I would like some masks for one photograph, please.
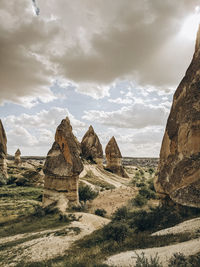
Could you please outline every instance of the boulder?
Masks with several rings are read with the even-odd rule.
[[[200,138],[200,27],[199,27],[193,59],[174,95],[173,102],[167,124],[162,143],[160,154],[160,160],[158,168],[158,175],[155,181],[155,187],[157,192],[164,196],[168,196],[177,203],[188,206],[200,208]]]
[[[68,206],[79,204],[78,189],[78,183],[79,175],[83,169],[83,165],[80,158],[80,145],[78,141],[72,132],[72,128],[68,117],[61,122],[56,131],[55,137],[55,141],[52,146],[52,147],[48,153],[44,166],[44,172],[45,176],[44,181],[44,186],[43,205],[46,206],[51,204],[55,202],[61,211],[65,211]]]
[[[15,153],[15,160],[14,161],[16,165],[19,165],[21,162],[21,156],[20,158],[21,154],[21,152],[18,148],[17,151]]]
[[[103,166],[103,153],[102,146],[97,135],[94,131],[93,127],[91,125],[88,130],[85,134],[81,142],[82,157],[95,163],[99,165],[99,166]]]
[[[0,183],[6,183],[6,179],[8,178],[7,169],[7,163],[6,159],[7,155],[7,140],[5,131],[2,123],[0,119]]]
[[[113,136],[108,143],[105,150],[107,163],[106,169],[107,169],[116,174],[125,178],[127,178],[129,177],[124,169],[122,165],[122,156],[119,148],[114,136]]]

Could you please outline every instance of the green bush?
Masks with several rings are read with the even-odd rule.
[[[146,197],[140,194],[138,194],[135,198],[131,200],[131,201],[133,205],[133,206],[140,207],[141,207],[147,204],[147,200],[148,201]]]
[[[149,168],[148,172],[149,172],[151,176],[154,172],[154,169],[153,168]]]
[[[200,254],[194,255],[187,257],[184,254],[180,253],[176,253],[170,258],[169,262],[168,267],[199,267],[200,265]]]
[[[155,199],[156,197],[156,196],[155,192],[150,189],[146,186],[142,186],[139,191],[139,193],[142,197],[143,196],[148,199]]]
[[[92,200],[98,196],[98,192],[92,190],[90,186],[86,185],[80,185],[79,188],[79,200],[84,202],[85,203],[87,202],[85,201]]]
[[[105,217],[106,213],[107,213],[105,209],[96,209],[95,211],[95,215],[102,216],[100,217]]]
[[[30,184],[30,183],[28,179],[24,177],[19,177],[21,178],[17,178],[17,180],[15,182],[17,186],[29,186]]]
[[[150,259],[146,258],[144,253],[142,253],[140,257],[137,253],[136,256],[137,254],[137,259],[135,267],[162,267],[162,265],[163,264],[159,263],[159,259],[157,253],[155,257],[152,257],[151,255]]]
[[[128,235],[128,230],[129,230],[127,225],[122,223],[114,222],[116,223],[111,223],[107,225],[102,229],[103,233],[103,236],[104,240],[113,240],[119,243],[123,242]]]
[[[112,218],[113,220],[114,221],[119,221],[124,220],[126,221],[128,217],[128,210],[126,206],[125,206],[118,208],[114,213]]]

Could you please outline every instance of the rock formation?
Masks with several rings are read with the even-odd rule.
[[[128,178],[128,176],[122,165],[121,158],[122,160],[122,156],[117,143],[114,137],[115,136],[113,136],[108,143],[105,150],[106,154],[107,165],[106,168],[116,174],[123,177]]]
[[[44,166],[45,179],[44,180],[44,186],[43,205],[46,206],[51,204],[57,201],[57,205],[61,211],[65,211],[66,208],[71,205],[76,205],[79,203],[78,190],[78,181],[80,172],[84,169],[80,157],[80,145],[76,138],[73,134],[69,119],[65,118],[58,127],[56,131],[55,137],[55,141],[52,147],[48,153]]]
[[[17,165],[21,163],[21,157],[20,159],[21,153],[21,152],[18,148],[17,151],[15,153],[15,164]]]
[[[5,131],[2,123],[0,119],[0,181],[1,183],[5,183],[8,176],[7,173],[7,164],[6,160],[7,152],[7,140]]]
[[[82,140],[81,145],[82,155],[85,159],[90,160],[101,166],[103,165],[103,153],[102,146],[97,135],[94,131],[93,127],[91,125],[88,130],[84,136]]]
[[[155,187],[157,192],[169,196],[174,201],[180,204],[193,207],[200,207],[200,26],[199,28],[195,49],[195,52],[191,63],[185,75],[177,89],[174,96],[170,114],[168,119],[160,153],[160,160],[158,170],[158,176],[155,181]]]

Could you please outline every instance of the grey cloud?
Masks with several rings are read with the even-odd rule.
[[[77,82],[94,82],[102,84],[107,84],[120,77],[129,77],[133,79],[137,79],[140,84],[150,84],[158,86],[169,86],[176,85],[185,70],[190,58],[193,44],[189,41],[182,44],[183,41],[177,37],[186,16],[190,14],[193,10],[198,1],[174,0],[163,1],[157,0],[153,1],[137,0],[120,0],[116,1],[101,1],[110,12],[112,19],[108,17],[108,13],[103,14],[104,9],[99,5],[99,1],[95,1],[99,10],[98,14],[102,23],[102,28],[98,25],[96,32],[88,36],[90,49],[87,51],[79,40],[73,45],[67,49],[63,55],[54,57],[52,60],[59,64],[59,71],[66,77]],[[81,12],[86,13],[89,9],[86,4]],[[170,43],[173,42],[173,49]],[[75,16],[80,15],[75,12]],[[90,24],[94,21],[92,18]]]
[[[84,114],[83,119],[90,121],[96,121],[101,124],[109,126],[117,127],[122,128],[127,128],[140,129],[149,126],[156,126],[160,125],[164,126],[166,123],[167,117],[169,113],[169,109],[163,106],[157,106],[149,105],[142,103],[136,103],[130,106],[123,107],[119,110],[115,111],[107,112],[95,110],[85,111],[85,116]]]

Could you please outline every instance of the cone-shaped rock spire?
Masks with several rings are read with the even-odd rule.
[[[122,161],[121,163],[122,156],[120,150],[116,141],[114,137],[115,136],[113,136],[108,143],[105,150],[106,156],[107,164],[106,168],[110,170],[118,175],[123,177],[128,178],[128,176],[126,172],[122,166]]]
[[[174,95],[173,102],[169,117],[167,123],[160,153],[160,159],[158,171],[158,176],[155,181],[155,187],[157,192],[170,196],[171,199],[180,204],[188,206],[198,207],[200,208],[200,155],[200,29],[198,30],[195,53],[191,63],[185,75],[177,89]]]
[[[21,163],[21,152],[18,148],[17,151],[15,153],[15,164],[17,165]]]
[[[5,131],[2,123],[0,119],[0,182],[3,183],[5,182],[7,177],[8,177],[7,172],[7,164],[6,160],[7,154],[7,140]]]
[[[103,153],[102,146],[97,135],[94,131],[93,127],[91,125],[88,130],[84,136],[81,143],[82,157],[83,157],[88,160],[90,160],[96,163],[101,166],[103,165]]]
[[[80,157],[80,145],[75,137],[72,132],[72,128],[68,117],[61,122],[56,131],[55,137],[55,141],[52,147],[48,153],[44,167],[45,179],[44,185],[45,191],[43,197],[43,201],[44,207],[54,202],[58,202],[58,207],[63,211],[71,204],[78,204],[79,201],[78,196],[78,181],[80,172],[84,169]]]

